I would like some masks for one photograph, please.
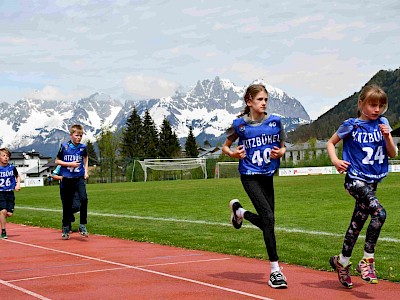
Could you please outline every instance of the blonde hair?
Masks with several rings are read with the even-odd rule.
[[[385,113],[387,111],[388,107],[388,99],[387,95],[380,86],[379,86],[375,84],[371,84],[364,87],[361,91],[359,95],[358,102],[358,107],[357,116],[360,117],[361,115],[361,111],[363,107],[366,103],[373,104],[378,103],[383,106],[381,110],[381,114]]]
[[[79,124],[75,124],[71,126],[70,129],[70,135],[74,134],[76,132],[81,132],[83,135],[84,131],[83,126]]]
[[[268,96],[268,92],[265,86],[261,84],[252,84],[247,88],[245,93],[244,96],[244,100],[246,105],[241,113],[238,117],[241,117],[250,113],[250,107],[246,104],[250,101],[254,99],[259,92],[265,91]]]
[[[10,158],[11,157],[11,153],[9,149],[4,147],[2,148],[0,148],[0,152],[6,153],[6,155]]]

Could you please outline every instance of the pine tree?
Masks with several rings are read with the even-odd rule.
[[[132,158],[136,157],[139,158],[143,157],[144,153],[143,148],[143,128],[141,119],[135,107],[131,114],[126,123],[126,125],[123,130],[122,136],[122,140],[120,146],[121,152],[121,156],[125,158]]]
[[[179,156],[181,150],[180,145],[178,139],[176,135],[172,130],[171,126],[168,120],[164,119],[161,127],[161,131],[159,137],[159,157],[162,158],[171,158]]]
[[[154,122],[150,115],[149,111],[147,110],[146,109],[143,121],[143,143],[144,157],[147,158],[158,158],[159,144],[158,132]]]
[[[196,140],[193,133],[192,127],[190,125],[189,132],[185,145],[186,156],[189,157],[196,157],[200,154],[199,153],[197,145]]]
[[[90,141],[89,140],[86,144],[87,151],[88,155],[88,165],[90,166],[97,165],[98,163],[98,159],[96,151],[95,151],[93,143]]]

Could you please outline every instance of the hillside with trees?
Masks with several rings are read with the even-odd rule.
[[[357,103],[359,94],[362,88],[360,90],[347,98],[341,101],[334,107],[310,124],[301,126],[288,134],[289,141],[293,143],[300,143],[308,141],[312,138],[321,139],[329,139],[343,121],[352,117],[356,117],[357,113]],[[392,127],[393,128],[398,127],[400,115],[400,68],[393,71],[391,70],[382,70],[375,74],[366,84],[376,84],[382,87],[388,96],[389,102],[389,106],[388,110],[384,115],[389,121]]]

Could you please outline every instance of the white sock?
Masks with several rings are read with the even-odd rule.
[[[246,210],[242,208],[238,208],[236,211],[236,216],[239,218],[244,218],[244,214],[246,211]]]
[[[346,257],[341,254],[339,256],[339,261],[344,267],[348,265],[350,260],[350,257]]]
[[[362,258],[374,258],[374,253],[368,253],[364,251],[364,257]]]
[[[278,261],[274,261],[276,262],[270,262],[271,275],[273,272],[280,271],[280,269]]]

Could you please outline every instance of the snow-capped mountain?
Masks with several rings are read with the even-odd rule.
[[[191,126],[199,144],[203,145],[206,140],[213,145],[225,140],[225,131],[234,119],[244,108],[243,94],[246,87],[238,87],[228,80],[217,77],[213,80],[198,81],[196,85],[187,91],[177,91],[174,96],[158,99],[122,102],[112,98],[108,95],[96,93],[87,98],[76,101],[48,101],[32,99],[19,100],[16,104],[0,103],[0,144],[13,150],[28,151],[34,149],[45,155],[54,157],[61,142],[68,139],[69,127],[73,124],[82,124],[85,129],[85,138],[95,142],[96,136],[104,126],[112,126],[113,131],[124,126],[134,106],[142,117],[147,109],[159,129],[163,119],[167,118],[176,134],[181,139],[183,144]],[[266,85],[269,94],[268,107],[268,113],[275,113],[281,115],[287,131],[293,130],[300,124],[311,122],[309,116],[299,101],[276,88]],[[265,84],[261,79],[257,81]]]

